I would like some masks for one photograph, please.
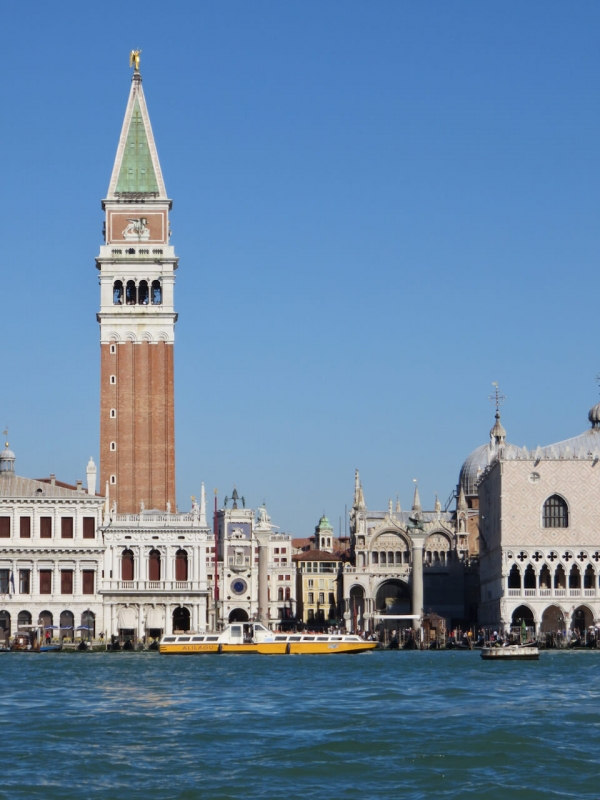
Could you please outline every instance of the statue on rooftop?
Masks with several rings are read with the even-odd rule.
[[[140,61],[141,49],[140,49],[130,51],[130,67],[134,67],[135,72],[139,72]]]

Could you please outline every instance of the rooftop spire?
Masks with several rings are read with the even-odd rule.
[[[463,485],[461,482],[457,506],[458,511],[466,511],[468,507],[467,504]]]
[[[414,496],[413,500],[412,511],[421,511],[421,505],[418,488],[418,483],[416,479],[413,479],[415,486]]]
[[[490,432],[490,436],[493,444],[504,444],[506,436],[506,432],[500,421],[500,414],[499,410],[501,403],[502,405],[507,398],[499,391],[498,382],[493,382],[492,384],[495,388],[493,393],[489,397],[490,402],[494,404],[496,408],[495,419],[495,423]]]
[[[141,195],[165,200],[167,196],[142,86],[142,78],[139,68],[139,55],[142,50],[133,50],[130,55],[130,65],[134,67],[130,92],[122,129],[107,195],[107,199],[136,199]]]

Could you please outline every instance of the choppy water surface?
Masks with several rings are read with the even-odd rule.
[[[376,652],[354,656],[207,656],[167,657],[154,654],[8,654],[0,656],[3,691],[0,703],[2,762],[1,798],[297,798],[542,798],[555,797],[598,798],[600,794],[600,652],[543,652],[538,663],[488,664],[475,653]]]

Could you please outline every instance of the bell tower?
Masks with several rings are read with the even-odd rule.
[[[167,196],[143,91],[138,51],[133,51],[131,60],[134,69],[129,97],[107,196],[101,203],[105,213],[104,243],[96,260],[100,286],[100,310],[97,316],[100,327],[101,360],[100,483],[102,491],[108,481],[111,502],[116,499],[118,513],[139,513],[142,502],[147,509],[175,510],[174,389],[174,329],[177,316],[174,310],[174,283],[178,260],[171,245],[169,217],[172,202]]]

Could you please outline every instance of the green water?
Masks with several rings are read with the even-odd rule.
[[[600,652],[543,652],[539,662],[493,664],[482,662],[477,652],[376,652],[352,656],[160,656],[154,653],[5,654],[0,657],[3,686],[0,715],[3,764],[0,798],[552,798],[600,798]]]

